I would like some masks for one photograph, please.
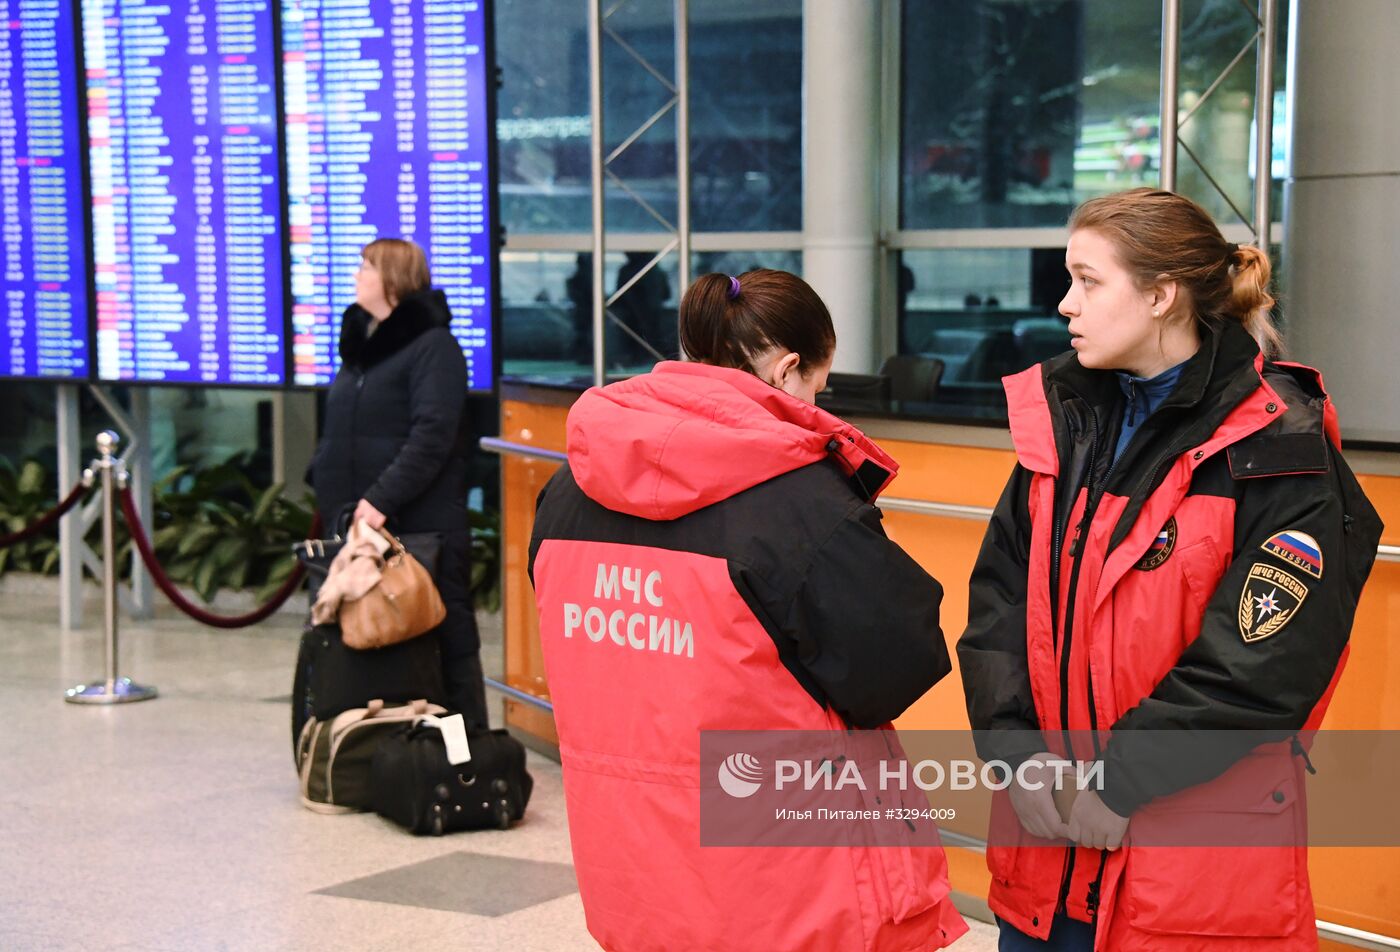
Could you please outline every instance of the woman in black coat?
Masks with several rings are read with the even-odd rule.
[[[375,528],[386,525],[396,534],[442,533],[443,549],[435,579],[447,609],[446,619],[430,637],[440,638],[446,706],[463,714],[472,726],[488,727],[478,633],[469,588],[471,539],[466,507],[468,437],[464,412],[468,380],[465,357],[449,328],[451,316],[443,291],[432,289],[424,250],[411,242],[382,238],[366,246],[356,279],[357,299],[344,313],[339,348],[342,363],[326,399],[323,432],[312,464],[311,477],[323,523],[329,527],[348,506]]]

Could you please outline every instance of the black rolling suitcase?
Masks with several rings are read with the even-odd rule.
[[[533,788],[533,780],[525,768],[525,747],[501,728],[469,735],[470,760],[454,765],[449,760],[442,732],[434,719],[421,719],[386,736],[376,750],[371,767],[370,789],[374,811],[417,834],[443,835],[448,832],[494,828],[503,830],[522,818]]]
[[[326,722],[348,710],[364,707],[377,698],[393,704],[420,699],[443,705],[446,698],[439,635],[436,631],[380,649],[358,650],[346,647],[337,624],[312,625],[308,621],[299,646],[292,691],[291,734],[294,753],[305,723],[312,718]],[[337,519],[339,535],[329,540],[310,540],[294,547],[308,572],[308,596],[312,603],[349,526],[349,507]],[[441,533],[406,535],[400,539],[431,574],[436,575],[442,543]]]

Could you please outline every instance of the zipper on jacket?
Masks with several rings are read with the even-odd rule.
[[[1297,734],[1291,737],[1291,751],[1293,755],[1302,757],[1306,768],[1309,774],[1317,775],[1317,771],[1312,763],[1306,749],[1302,744]]]
[[[1057,631],[1056,641],[1061,651],[1060,677],[1061,723],[1065,739],[1066,754],[1073,758],[1073,748],[1068,724],[1069,716],[1068,671],[1071,648],[1072,618],[1080,560],[1076,558],[1072,567],[1062,629]],[[1056,907],[1056,913],[1066,912],[1069,889],[1073,879],[1077,849],[1074,843],[1066,847],[1066,855]],[[1058,608],[1061,546],[1056,544],[1052,551],[1052,581],[1055,606],[1051,625],[1058,630]],[[1098,444],[1097,416],[1091,412],[1092,420],[1090,451],[1087,470],[1090,485],[1097,456]],[[1085,525],[1082,517],[1070,546],[1071,557],[1077,555],[1080,533]],[[1056,519],[1057,536],[1063,539],[1063,530]],[[1086,498],[1086,517],[1092,500]],[[1077,496],[1078,487],[1073,490]]]
[[[1116,466],[1117,459],[1112,460],[1102,479],[1096,483],[1094,478],[1099,448],[1099,422],[1097,412],[1090,407],[1091,433],[1090,451],[1086,470],[1087,496],[1084,510],[1070,545],[1070,555],[1074,557],[1066,599],[1061,645],[1060,680],[1061,722],[1066,744],[1066,752],[1072,757],[1074,753],[1069,726],[1069,667],[1072,649],[1073,620],[1082,561],[1079,556],[1083,540],[1091,527],[1096,510]],[[1086,671],[1087,697],[1091,735],[1095,759],[1101,754],[1097,736],[1097,714],[1091,671]],[[1069,890],[1072,882],[1077,847],[1073,845],[1067,847],[1068,858],[1062,880],[1057,910],[1065,913]],[[1058,579],[1059,550],[1053,552],[1054,574]]]

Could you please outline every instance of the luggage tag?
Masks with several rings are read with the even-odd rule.
[[[442,735],[449,764],[454,766],[469,762],[471,758],[471,754],[464,719],[461,714],[453,714],[442,717],[431,715],[425,715],[416,719],[417,724],[428,724],[439,730]]]

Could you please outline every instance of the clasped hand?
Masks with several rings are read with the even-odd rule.
[[[1041,752],[1029,759],[1042,765],[1039,769],[1029,766],[1014,779],[1009,789],[1012,806],[1025,830],[1032,835],[1044,839],[1067,839],[1087,848],[1115,850],[1120,848],[1130,820],[1108,809],[1095,790],[1079,791],[1073,802],[1067,823],[1061,819],[1053,797],[1057,770],[1049,764],[1062,759],[1049,752]],[[1073,782],[1073,777],[1066,777],[1065,782]],[[1019,782],[1022,776],[1029,785]]]

